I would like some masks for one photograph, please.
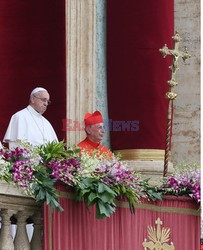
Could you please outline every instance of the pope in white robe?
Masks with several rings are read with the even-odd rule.
[[[9,143],[9,148],[12,149],[18,146],[18,142],[23,141],[28,142],[34,146],[36,146],[47,143],[47,142],[58,141],[56,134],[52,126],[48,120],[41,115],[46,111],[46,110],[50,102],[50,97],[48,92],[45,88],[37,87],[31,92],[30,97],[30,102],[28,106],[22,110],[19,111],[12,116],[10,122],[3,140],[4,142]],[[27,228],[27,233],[30,242],[33,234],[33,225],[28,223]],[[11,230],[14,239],[16,231],[16,226],[12,224]]]
[[[31,93],[30,98],[30,104],[24,109],[19,111],[12,116],[10,122],[3,140],[4,142],[9,143],[9,148],[12,149],[16,147],[19,141],[26,141],[30,143],[35,146],[47,143],[47,142],[58,141],[56,134],[52,126],[48,120],[41,115],[46,111],[49,102],[50,96],[46,89],[39,87],[34,89]]]

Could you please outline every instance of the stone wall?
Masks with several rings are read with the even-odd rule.
[[[177,0],[175,3],[175,29],[181,34],[182,39],[180,47],[183,51],[185,45],[188,49],[192,57],[184,63],[180,59],[179,68],[180,68],[177,74],[177,81],[179,84],[175,89],[175,91],[178,95],[175,101],[174,117],[173,126],[172,149],[173,163],[188,162],[200,162],[200,1],[190,0]]]
[[[106,68],[106,0],[96,0],[96,109],[100,110],[103,115],[103,117],[106,121],[108,118],[108,114],[107,93],[107,89]],[[110,147],[110,136],[109,131],[106,131],[105,136],[103,140],[103,145]]]

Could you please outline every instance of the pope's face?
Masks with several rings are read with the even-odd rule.
[[[46,111],[47,107],[49,104],[50,97],[47,91],[40,91],[33,95],[32,96],[30,102],[32,103],[30,103],[33,108],[39,113],[42,114]]]
[[[89,126],[89,128],[87,130],[91,140],[97,143],[99,143],[103,140],[105,131],[104,128],[104,127],[103,123],[99,123]]]

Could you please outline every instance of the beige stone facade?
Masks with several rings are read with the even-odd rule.
[[[172,147],[173,163],[188,162],[200,162],[200,1],[188,0],[179,0],[175,2],[175,30],[179,31],[182,38],[181,44],[182,50],[186,45],[192,57],[184,63],[182,62],[179,63],[180,68],[177,74],[177,80],[179,84],[174,91],[178,94],[175,104],[173,128]]]

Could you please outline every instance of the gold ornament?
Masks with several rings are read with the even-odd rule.
[[[173,92],[168,92],[165,94],[168,99],[173,100],[177,97],[177,94]]]
[[[170,229],[168,228],[164,228],[164,227],[161,229],[162,222],[159,217],[155,222],[157,225],[157,229],[154,228],[156,227],[148,226],[148,238],[152,241],[148,241],[148,243],[146,238],[142,244],[144,248],[144,250],[150,249],[151,250],[175,250],[175,247],[172,241],[170,245],[167,243],[170,239]]]
[[[178,85],[178,82],[177,82],[173,79],[169,80],[166,82],[168,83],[170,87],[174,87],[174,86]]]
[[[178,65],[178,61],[179,57],[181,57],[185,63],[185,60],[191,57],[191,56],[188,51],[186,47],[184,51],[180,51],[179,49],[179,45],[181,40],[181,38],[178,32],[176,31],[175,35],[172,38],[174,42],[174,49],[169,49],[166,44],[165,44],[163,48],[159,49],[159,50],[164,58],[168,55],[172,56],[173,60],[173,62],[171,66],[169,67],[171,71],[171,78],[168,82],[170,86],[171,87],[170,92],[173,92],[173,87],[177,85],[178,83],[175,81],[176,73],[179,69]],[[170,97],[169,99],[171,99]]]
[[[163,176],[167,176],[166,175],[168,171],[169,155],[171,138],[172,112],[173,101],[177,96],[177,95],[174,91],[175,86],[179,84],[176,81],[176,74],[179,69],[178,64],[178,58],[182,58],[185,63],[185,60],[191,57],[186,47],[184,51],[179,50],[179,46],[180,44],[181,38],[178,32],[175,32],[175,34],[172,38],[174,42],[174,47],[173,49],[169,49],[166,44],[165,44],[163,48],[159,49],[159,50],[164,58],[168,55],[172,56],[173,62],[172,60],[172,65],[169,67],[171,72],[171,80],[167,81],[170,87],[170,91],[166,93],[166,97],[167,97],[169,101],[168,106],[168,117],[167,122],[166,139],[165,154],[164,163],[164,167]]]

